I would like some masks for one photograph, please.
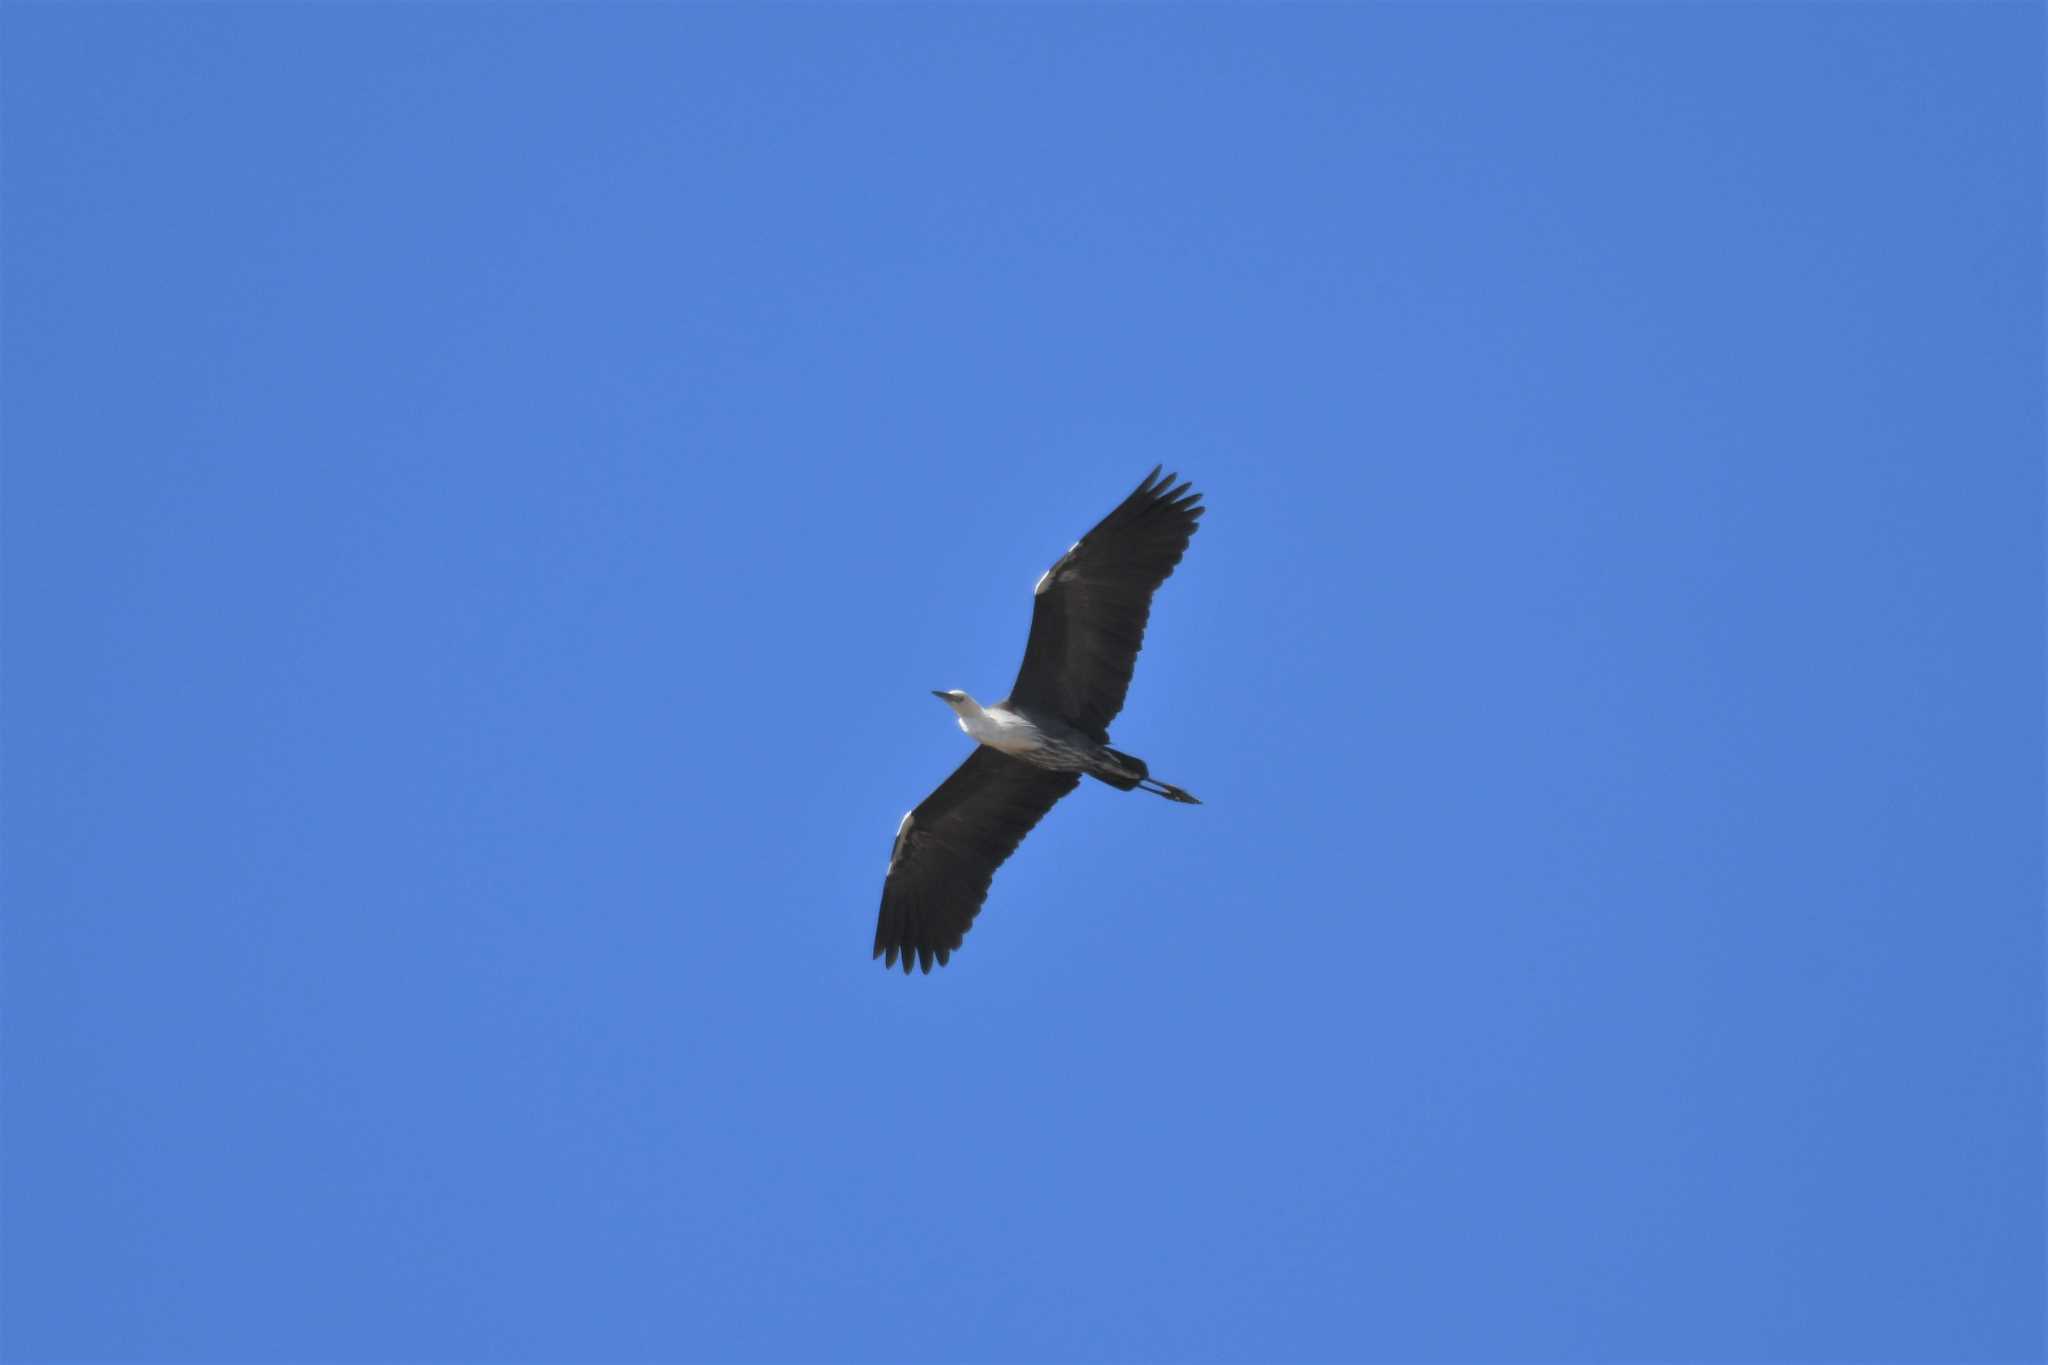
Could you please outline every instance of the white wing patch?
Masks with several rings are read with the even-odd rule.
[[[899,824],[889,861],[887,870],[892,870],[900,857],[907,834],[912,825],[913,812],[906,812]]]
[[[1069,551],[1065,555],[1043,574],[1034,586],[1033,596],[1042,595],[1052,579],[1053,575],[1068,558],[1078,549],[1080,542],[1076,541],[1071,545]]]

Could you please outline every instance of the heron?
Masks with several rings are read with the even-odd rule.
[[[969,757],[898,825],[887,868],[872,955],[905,972],[948,964],[986,900],[994,874],[1050,809],[1087,775],[1121,791],[1143,790],[1177,803],[1200,805],[1187,791],[1152,777],[1144,760],[1110,747],[1108,728],[1124,704],[1156,591],[1179,563],[1205,509],[1190,484],[1156,466],[1133,492],[1046,570],[1035,585],[1032,621],[1022,663],[1009,696],[985,707],[962,689],[935,691],[976,745]]]

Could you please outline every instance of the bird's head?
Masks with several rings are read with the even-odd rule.
[[[964,715],[969,708],[979,709],[970,696],[963,691],[957,690],[934,690],[933,695],[943,701],[958,714]]]

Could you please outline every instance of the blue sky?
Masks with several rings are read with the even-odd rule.
[[[17,1361],[1993,1361],[2043,1354],[2043,8],[2033,5],[1050,8],[9,5],[4,15],[5,1355]],[[933,687],[1001,696],[1015,671],[1037,574],[1157,462],[1195,479],[1212,511],[1159,606],[1117,742],[1207,801],[1191,809],[1088,785],[1030,837],[950,969],[908,981],[867,959],[894,825],[965,753]]]

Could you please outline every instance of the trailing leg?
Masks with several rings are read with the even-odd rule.
[[[1187,804],[1202,804],[1199,800],[1184,790],[1172,785],[1148,777],[1141,780],[1142,789],[1172,801]]]
[[[1095,765],[1088,769],[1090,775],[1120,790],[1127,791],[1139,788],[1173,801],[1188,804],[1202,804],[1199,800],[1182,789],[1150,777],[1148,767],[1144,760],[1111,748],[1104,746],[1095,752]]]

